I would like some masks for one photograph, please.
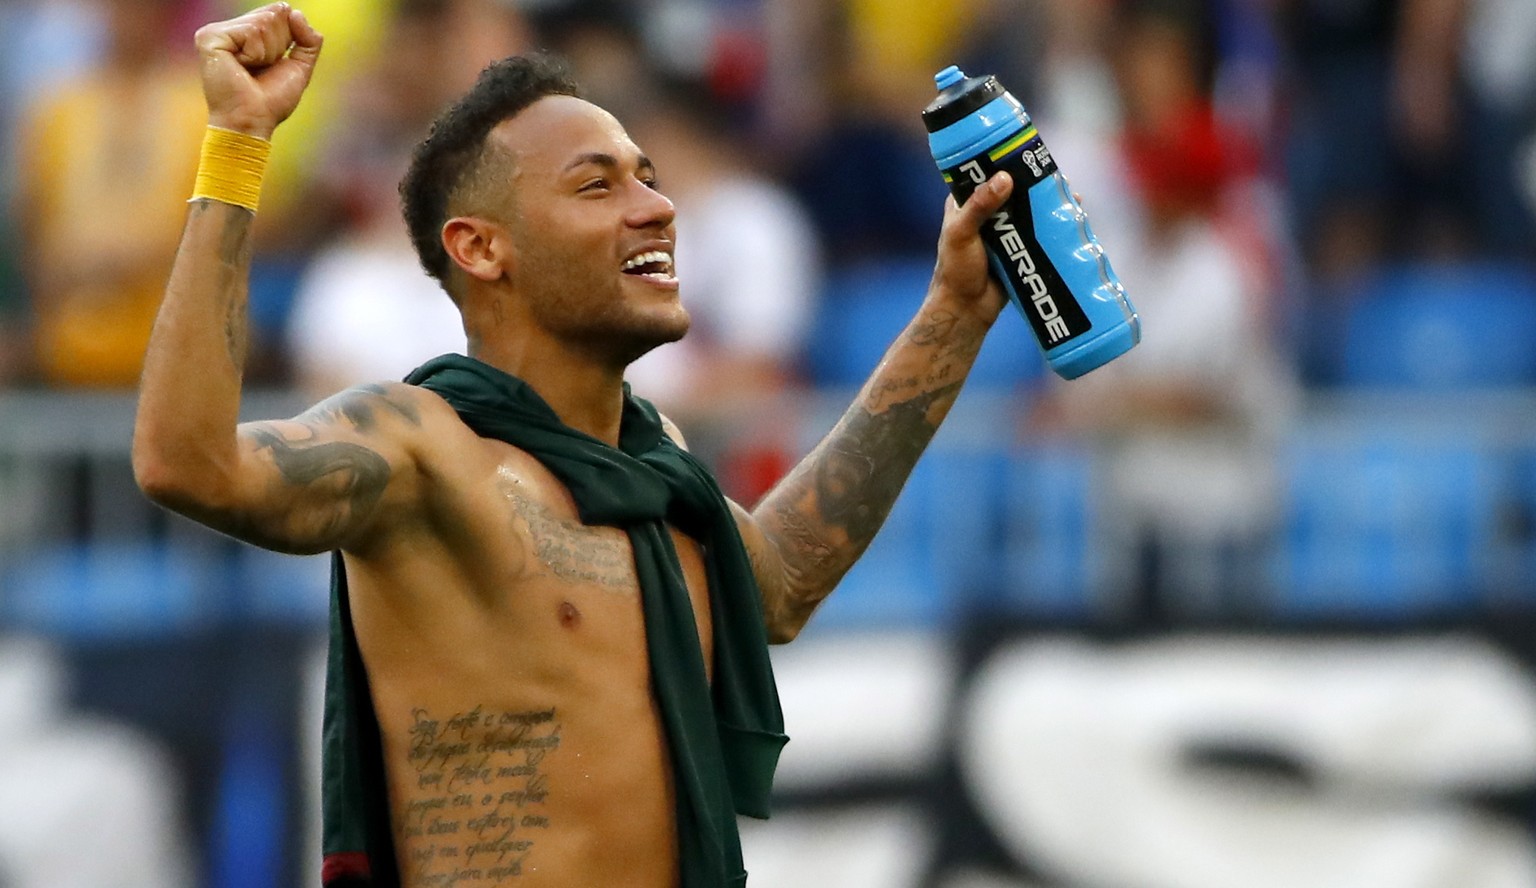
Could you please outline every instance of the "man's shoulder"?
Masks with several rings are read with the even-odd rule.
[[[688,446],[684,437],[679,427],[667,416],[659,412],[657,414],[664,432],[680,450],[688,451]]]
[[[379,382],[350,389],[363,399],[372,399],[399,417],[400,424],[415,432],[421,446],[429,453],[461,470],[478,469],[483,461],[472,454],[482,453],[494,463],[510,460],[513,464],[543,467],[543,462],[530,452],[510,442],[480,434],[462,419],[457,411],[441,394],[420,385],[400,382]]]
[[[451,454],[454,448],[462,445],[463,436],[474,436],[460,419],[456,411],[439,395],[419,386],[392,381],[359,384],[346,389],[318,403],[307,412],[306,418],[328,424],[340,421],[364,439],[370,439],[388,447],[408,449],[419,462],[424,458],[431,462],[433,454]]]
[[[392,381],[381,381],[354,385],[327,398],[315,405],[311,412],[322,411],[341,414],[363,430],[373,428],[385,420],[411,427],[421,427],[443,423],[449,420],[457,422],[457,415],[441,397],[416,385]]]

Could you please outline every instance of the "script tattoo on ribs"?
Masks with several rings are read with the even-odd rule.
[[[414,784],[397,826],[403,833],[407,860],[416,884],[436,888],[464,885],[496,885],[521,874],[541,832],[551,826],[544,808],[551,791],[543,765],[548,756],[557,752],[561,742],[561,726],[555,708],[513,712],[492,710],[477,706],[442,719],[422,707],[411,712],[408,763]]]

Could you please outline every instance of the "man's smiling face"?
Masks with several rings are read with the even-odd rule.
[[[528,299],[531,318],[545,331],[605,360],[626,364],[660,344],[678,340],[688,331],[689,317],[679,299],[673,261],[675,238],[673,205],[656,188],[655,170],[614,117],[583,99],[557,95],[543,97],[490,132],[488,150],[505,151],[510,178],[498,214],[505,222],[517,254],[507,273],[519,297]]]

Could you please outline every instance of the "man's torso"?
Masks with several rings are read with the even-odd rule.
[[[674,797],[666,743],[651,689],[643,613],[629,540],[620,528],[582,526],[569,493],[550,472],[526,453],[458,427],[424,471],[426,513],[416,527],[382,535],[380,544],[346,556],[353,617],[380,725],[397,853],[405,888],[445,885],[539,885],[673,886],[677,877]],[[709,605],[701,548],[673,531],[708,663],[710,659]]]

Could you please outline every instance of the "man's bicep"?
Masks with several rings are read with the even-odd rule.
[[[419,412],[409,399],[383,385],[348,389],[291,420],[246,423],[239,426],[239,464],[229,532],[258,545],[287,551],[312,552],[346,546],[377,519],[389,493],[415,466],[408,441],[421,424]]]

